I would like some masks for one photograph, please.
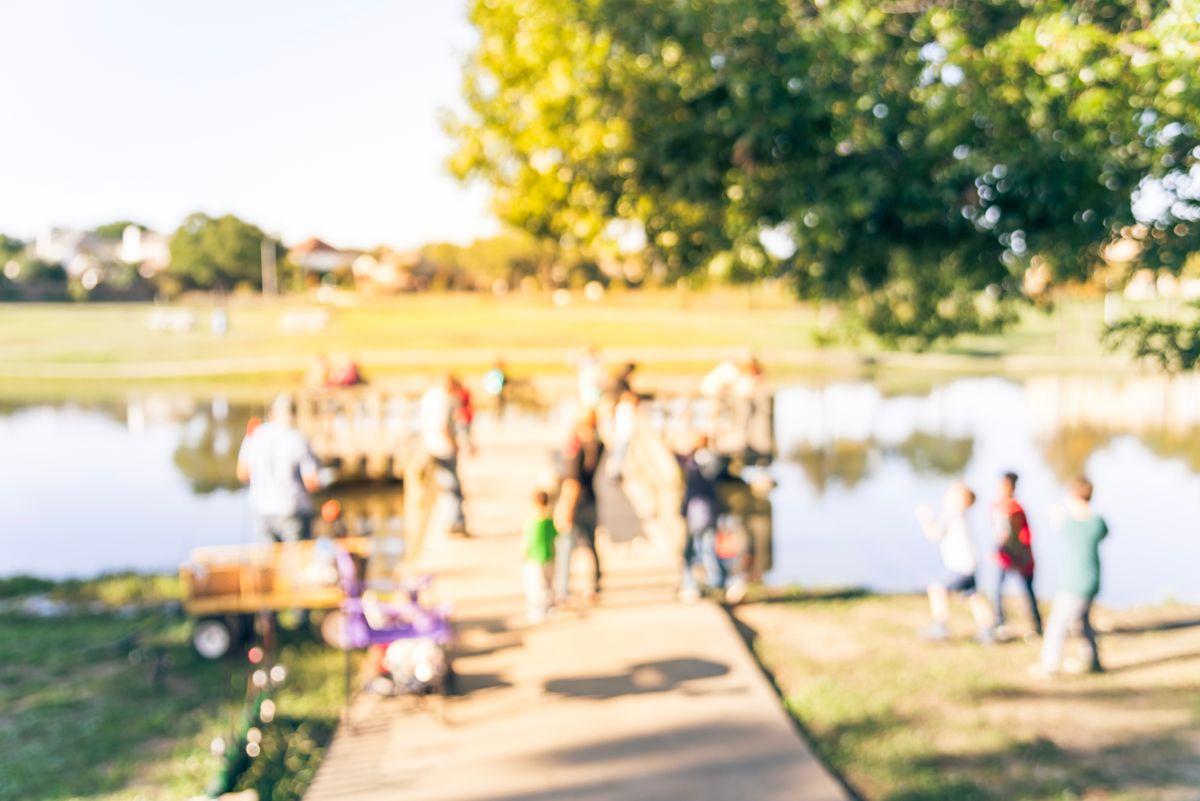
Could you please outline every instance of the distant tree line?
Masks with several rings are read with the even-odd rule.
[[[64,264],[40,259],[35,244],[0,234],[0,298],[38,300],[82,300],[141,299],[155,296],[171,298],[188,291],[225,292],[262,290],[263,246],[274,250],[278,287],[286,293],[319,282],[355,286],[350,266],[329,275],[305,275],[300,266],[290,261],[285,246],[255,225],[230,214],[218,216],[196,213],[189,215],[169,237],[169,261],[154,271],[141,270],[140,265],[121,262],[117,246],[130,226],[147,232],[147,226],[128,220],[114,221],[81,233],[86,239],[81,248],[95,263],[103,278],[90,287],[77,276],[69,276]],[[411,255],[420,279],[415,288],[438,290],[495,290],[533,285],[542,288],[581,285],[591,279],[613,280],[593,262],[571,257],[550,243],[512,230],[465,245],[434,242]],[[382,256],[388,249],[375,248],[365,253]]]

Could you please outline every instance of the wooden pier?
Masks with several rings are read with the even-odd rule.
[[[708,602],[682,604],[674,598],[679,575],[678,468],[651,424],[641,430],[630,453],[624,482],[604,481],[599,486],[605,585],[599,604],[574,603],[539,625],[525,624],[521,577],[521,529],[529,514],[531,493],[554,472],[553,454],[566,433],[547,426],[485,420],[478,426],[479,455],[461,463],[472,539],[453,539],[430,532],[414,568],[435,574],[437,595],[453,602],[460,639],[455,653],[462,695],[450,701],[443,717],[407,700],[359,696],[352,705],[306,798],[310,801],[409,799],[413,801],[539,801],[589,799],[726,801],[739,798],[844,801],[846,792],[808,751],[724,610]]]
[[[306,390],[297,396],[296,426],[308,438],[320,462],[335,469],[338,481],[403,479],[411,457],[418,447],[419,397],[413,394],[366,385],[359,387]],[[682,431],[706,433],[715,449],[733,459],[736,467],[768,463],[775,453],[772,394],[765,392],[750,398],[708,398],[685,394],[665,393],[650,396],[639,416],[660,440],[669,441]],[[522,408],[542,408],[536,385],[522,381]]]

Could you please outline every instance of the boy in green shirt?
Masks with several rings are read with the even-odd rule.
[[[554,576],[556,530],[552,518],[549,494],[539,489],[534,495],[534,515],[526,526],[523,546],[525,587],[527,604],[527,619],[532,623],[544,621],[552,596],[552,584]]]
[[[1091,509],[1090,502],[1094,487],[1086,478],[1080,477],[1071,481],[1066,501],[1067,517],[1062,530],[1065,548],[1065,555],[1060,585],[1046,629],[1040,664],[1035,666],[1034,673],[1050,676],[1058,673],[1062,662],[1062,649],[1072,628],[1079,623],[1084,639],[1084,661],[1066,666],[1070,672],[1101,671],[1095,633],[1090,620],[1091,607],[1100,587],[1100,568],[1099,545],[1109,532],[1105,521]]]

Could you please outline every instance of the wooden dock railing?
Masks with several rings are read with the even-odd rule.
[[[418,401],[413,397],[366,386],[354,388],[305,390],[297,396],[296,426],[309,440],[317,457],[324,463],[336,467],[341,478],[360,478],[371,479],[402,478],[415,435]]]

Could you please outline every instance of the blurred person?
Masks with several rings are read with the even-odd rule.
[[[448,521],[448,530],[452,535],[467,536],[467,531],[463,505],[464,498],[458,471],[459,442],[457,431],[457,419],[459,400],[456,378],[452,374],[448,374],[430,386],[421,398],[419,414],[421,440],[434,465],[435,478],[439,491],[439,504]]]
[[[470,453],[475,454],[475,448],[472,433],[474,417],[475,413],[469,388],[456,376],[453,379],[453,393],[457,404],[454,415],[455,431],[456,438],[463,444]]]
[[[710,448],[707,436],[699,434],[686,454],[676,454],[684,476],[684,492],[680,512],[684,519],[686,534],[684,545],[680,593],[681,600],[692,602],[701,598],[695,575],[697,568],[703,568],[706,583],[710,588],[719,590],[724,588],[727,578],[726,564],[717,554],[718,495],[716,482],[722,470],[720,459]]]
[[[612,414],[610,443],[612,447],[607,460],[606,469],[609,478],[618,481],[622,479],[625,460],[634,434],[639,396],[630,389],[623,392],[618,399]]]
[[[611,397],[614,403],[620,400],[621,397],[627,393],[634,393],[632,382],[634,374],[637,369],[637,364],[633,362],[628,362],[618,369],[614,375],[610,385],[610,389]]]
[[[326,386],[335,387],[351,387],[366,383],[359,366],[354,359],[346,355],[338,355],[333,361],[327,371],[325,380]]]
[[[555,567],[555,541],[558,535],[552,517],[549,492],[539,490],[533,494],[533,513],[525,528],[523,548],[527,620],[535,623],[544,620],[553,598],[553,586]]]
[[[509,389],[509,378],[505,363],[498,358],[484,376],[483,383],[484,390],[491,400],[493,408],[497,419],[503,418]]]
[[[556,597],[562,603],[569,597],[570,560],[574,549],[581,546],[589,552],[593,565],[592,584],[586,598],[592,602],[601,590],[602,570],[596,546],[596,529],[598,521],[598,502],[595,486],[595,478],[604,454],[604,446],[598,435],[596,414],[594,410],[586,413],[580,419],[564,452],[565,472],[561,487],[557,528],[560,533],[560,543],[557,552],[557,575]]]
[[[702,395],[712,400],[711,409],[712,419],[706,424],[714,436],[723,428],[721,421],[726,419],[730,421],[729,433],[736,438],[736,448],[743,450],[746,464],[763,464],[770,459],[772,417],[764,370],[760,361],[750,352],[739,360],[725,360],[712,369],[701,381],[700,390]]]
[[[701,394],[708,397],[721,397],[730,392],[739,375],[738,365],[733,360],[726,360],[719,363],[707,373],[701,381],[700,388]]]
[[[577,385],[580,402],[584,409],[594,409],[598,407],[602,398],[604,387],[603,366],[597,348],[590,346],[585,350],[573,356],[571,362],[577,372]]]
[[[976,572],[978,567],[978,557],[967,514],[976,501],[975,493],[962,481],[952,484],[944,496],[942,514],[936,517],[928,506],[918,507],[917,515],[926,538],[938,543],[943,564],[947,572],[943,580],[928,585],[927,592],[931,611],[932,623],[924,634],[929,640],[942,641],[948,639],[949,605],[949,593],[957,592],[966,599],[977,627],[977,640],[989,644],[993,639],[994,615],[987,600],[977,592]]]
[[[734,386],[734,391],[737,396],[744,398],[756,397],[766,382],[765,371],[759,359],[753,354],[748,354],[739,367],[739,374]]]
[[[319,465],[306,438],[294,427],[295,401],[290,395],[283,394],[276,397],[270,407],[267,422],[255,427],[243,441],[237,459],[236,473],[240,482],[249,484],[249,499],[256,518],[257,535],[265,542],[297,541],[311,538],[313,513],[310,493],[320,489]]]
[[[1036,676],[1054,676],[1063,667],[1069,672],[1102,672],[1095,631],[1091,623],[1090,612],[1100,588],[1101,571],[1099,546],[1108,534],[1108,524],[1091,508],[1094,487],[1087,478],[1080,476],[1070,482],[1065,501],[1066,517],[1061,530],[1065,552],[1059,586],[1046,627],[1040,663],[1030,670]],[[1078,625],[1083,637],[1082,659],[1062,662],[1062,651],[1069,634]]]
[[[306,371],[304,381],[305,386],[312,388],[324,388],[329,384],[330,370],[330,365],[328,357],[324,354],[319,354],[310,363]]]
[[[1032,534],[1025,511],[1015,497],[1018,475],[1013,472],[1006,472],[1000,477],[997,498],[991,509],[993,527],[996,537],[996,558],[999,568],[995,597],[996,623],[998,629],[1006,624],[1003,603],[1003,591],[1006,578],[1010,575],[1019,577],[1035,635],[1042,636],[1043,627],[1034,589],[1034,574],[1035,566],[1032,545]]]
[[[330,499],[322,503],[319,510],[319,527],[316,534],[321,537],[340,538],[348,536],[349,531],[344,519],[342,507],[339,501],[335,499]]]

